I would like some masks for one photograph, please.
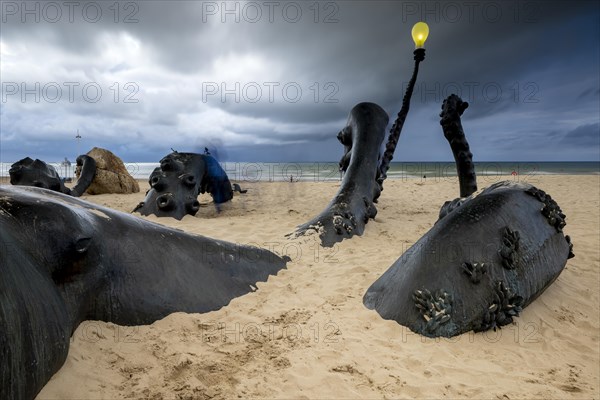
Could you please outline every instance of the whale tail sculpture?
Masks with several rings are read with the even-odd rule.
[[[558,277],[569,258],[574,257],[569,236],[564,235],[565,215],[549,194],[526,183],[498,182],[475,196],[476,180],[471,156],[459,117],[468,105],[453,94],[444,103],[441,116],[441,124],[452,149],[457,165],[462,198],[444,204],[438,222],[393,264],[366,292],[363,301],[367,308],[376,310],[383,318],[394,320],[420,334],[432,337],[443,336],[448,337],[471,331],[484,331],[508,324]]]
[[[75,197],[79,197],[85,192],[92,182],[96,173],[96,163],[94,159],[86,155],[81,155],[77,157],[77,165],[81,167],[82,172],[75,186],[71,189],[67,188],[54,167],[38,159],[34,160],[27,157],[13,164],[9,171],[11,185],[40,187],[70,195]]]
[[[81,321],[88,319],[105,321],[123,325],[149,324],[174,312],[202,313],[219,309],[235,298],[256,290],[256,283],[267,279],[285,267],[288,260],[266,250],[189,234],[53,191],[32,187],[0,186],[0,399],[32,399],[62,365],[67,357],[70,337]]]

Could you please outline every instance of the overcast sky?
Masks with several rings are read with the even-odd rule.
[[[353,105],[366,100],[380,104],[394,120],[412,71],[414,46],[410,34],[413,24],[423,19],[431,28],[411,107],[395,156],[394,161],[445,161],[453,158],[442,133],[438,117],[443,98],[455,92],[471,104],[462,121],[476,161],[545,161],[600,160],[599,6],[597,1],[345,1],[320,2],[250,1],[120,1],[3,2],[0,39],[2,95],[0,106],[0,162],[11,162],[27,156],[55,162],[97,146],[108,148],[128,162],[156,162],[173,149],[200,153],[206,146],[218,152],[222,161],[337,161],[343,150],[336,137]],[[75,138],[78,130],[82,137],[79,147]]]

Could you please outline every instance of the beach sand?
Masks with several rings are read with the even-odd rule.
[[[565,233],[571,235],[575,254],[557,280],[517,318],[515,323],[495,332],[463,335],[452,339],[425,339],[363,307],[362,298],[367,288],[411,245],[435,223],[441,205],[458,194],[457,179],[386,180],[376,219],[368,222],[364,236],[346,240],[331,249],[321,248],[312,236],[289,240],[283,236],[321,211],[337,191],[338,182],[241,183],[249,192],[235,197],[217,216],[208,196],[201,196],[202,208],[196,217],[188,216],[181,220],[150,217],[146,219],[193,233],[244,244],[255,244],[292,257],[287,269],[257,285],[258,291],[233,300],[227,307],[205,314],[175,313],[149,326],[127,327],[96,321],[85,321],[73,335],[67,362],[39,394],[38,399],[92,399],[139,398],[166,399],[248,398],[290,399],[295,398],[501,398],[599,398],[600,188],[600,176],[530,176],[522,179],[552,194],[568,217]],[[128,212],[143,198],[148,182],[141,181],[141,194],[82,196],[86,200]],[[479,177],[480,188],[491,185],[498,177]]]

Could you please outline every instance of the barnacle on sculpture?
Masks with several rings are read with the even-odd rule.
[[[557,231],[561,232],[565,225],[566,227],[565,216],[556,202],[549,196],[546,196],[547,202],[542,210],[542,214],[547,218],[549,223],[557,229]]]
[[[486,263],[476,263],[464,262],[461,266],[464,273],[468,276],[472,283],[476,284],[480,282],[482,275],[486,273]]]
[[[546,199],[546,193],[542,190],[535,187],[531,187],[525,191],[527,194],[531,195],[539,200],[540,202],[545,203]]]
[[[509,324],[513,322],[513,318],[519,315],[522,310],[523,302],[523,298],[515,294],[505,285],[504,281],[497,281],[494,287],[493,301],[484,312],[483,319],[480,326],[474,329],[475,332],[484,331],[491,329],[495,330],[500,327]]]
[[[525,192],[535,197],[545,205],[541,210],[542,214],[547,218],[549,224],[555,227],[558,232],[562,232],[562,230],[566,225],[566,216],[562,211],[560,207],[556,202],[551,196],[540,189],[532,188]]]
[[[569,248],[569,252],[568,257],[569,259],[574,257],[575,255],[573,251],[573,245],[571,241],[571,239],[569,235],[566,235],[565,237],[567,244],[568,242]]]
[[[416,290],[413,294],[413,299],[423,318],[427,323],[425,328],[427,332],[433,332],[441,325],[446,323],[451,319],[452,305],[452,296],[445,291],[441,289],[432,294],[429,290],[425,289],[421,290]]]

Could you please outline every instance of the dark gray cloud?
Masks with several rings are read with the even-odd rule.
[[[49,2],[2,2],[1,44],[2,100],[0,107],[0,156],[3,162],[29,155],[57,159],[77,151],[74,135],[78,128],[84,137],[81,147],[100,145],[116,150],[126,161],[156,161],[173,147],[186,151],[216,142],[229,160],[255,160],[337,161],[342,150],[335,138],[353,105],[364,100],[379,103],[394,119],[413,66],[410,28],[423,18],[430,26],[426,60],[422,63],[419,78],[395,160],[451,160],[451,153],[441,133],[438,115],[443,97],[455,92],[471,103],[463,122],[478,160],[598,160],[600,151],[594,141],[599,119],[599,3],[588,1],[505,1],[475,2],[417,1],[248,2],[164,1],[119,2],[79,1],[71,16],[64,2],[56,2],[62,14],[59,19]],[[51,82],[62,88],[62,98],[53,102],[54,87],[43,88]],[[40,95],[22,93],[22,85]],[[98,100],[93,96],[97,87],[103,92]],[[74,89],[71,102],[68,84]]]
[[[560,140],[559,144],[568,146],[577,147],[591,146],[596,148],[600,147],[600,126],[597,122],[596,124],[591,124],[580,126],[569,132]]]

